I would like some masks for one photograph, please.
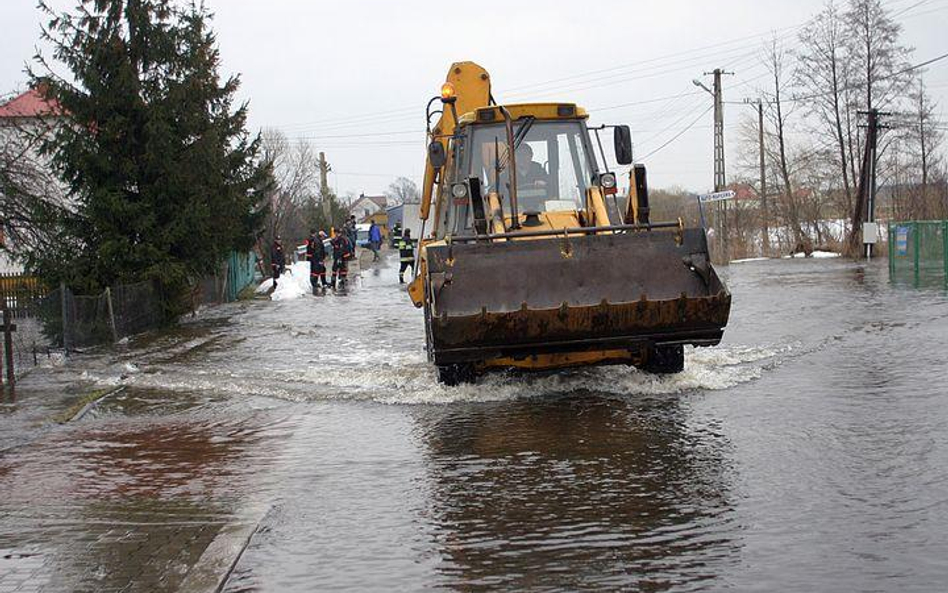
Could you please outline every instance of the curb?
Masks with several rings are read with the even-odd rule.
[[[241,558],[263,521],[269,509],[258,510],[258,519],[252,522],[242,522],[225,526],[204,551],[198,561],[189,571],[178,589],[179,593],[219,593],[223,590]]]

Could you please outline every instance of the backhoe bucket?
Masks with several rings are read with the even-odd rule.
[[[623,231],[586,235],[458,243],[427,247],[429,326],[429,356],[438,365],[485,362],[497,358],[524,359],[530,355],[613,350],[636,352],[653,345],[680,345],[712,346],[719,343],[729,315],[731,296],[709,263],[706,235],[701,228],[663,231]]]

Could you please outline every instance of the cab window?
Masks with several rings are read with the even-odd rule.
[[[585,132],[583,121],[533,121],[518,120],[514,125],[515,135],[522,125],[530,125],[517,147],[516,160],[518,206],[521,212],[543,212],[581,209],[593,172],[584,142]],[[496,191],[501,198],[506,215],[510,210],[510,171],[505,129],[504,125],[476,126],[470,138],[470,149],[467,153],[468,176],[479,176],[483,188],[490,192]]]

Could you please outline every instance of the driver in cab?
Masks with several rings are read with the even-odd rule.
[[[529,189],[541,189],[547,187],[547,174],[543,166],[533,160],[533,150],[529,145],[524,143],[516,149],[516,158],[517,182],[518,188]]]

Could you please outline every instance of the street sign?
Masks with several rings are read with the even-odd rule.
[[[863,240],[864,244],[876,244],[878,241],[878,225],[874,222],[863,222]]]
[[[698,198],[699,202],[704,203],[731,200],[737,195],[733,190],[727,190],[725,191],[717,192],[699,195]]]
[[[901,256],[908,256],[908,242],[909,228],[906,226],[899,226],[896,230],[896,255]]]

